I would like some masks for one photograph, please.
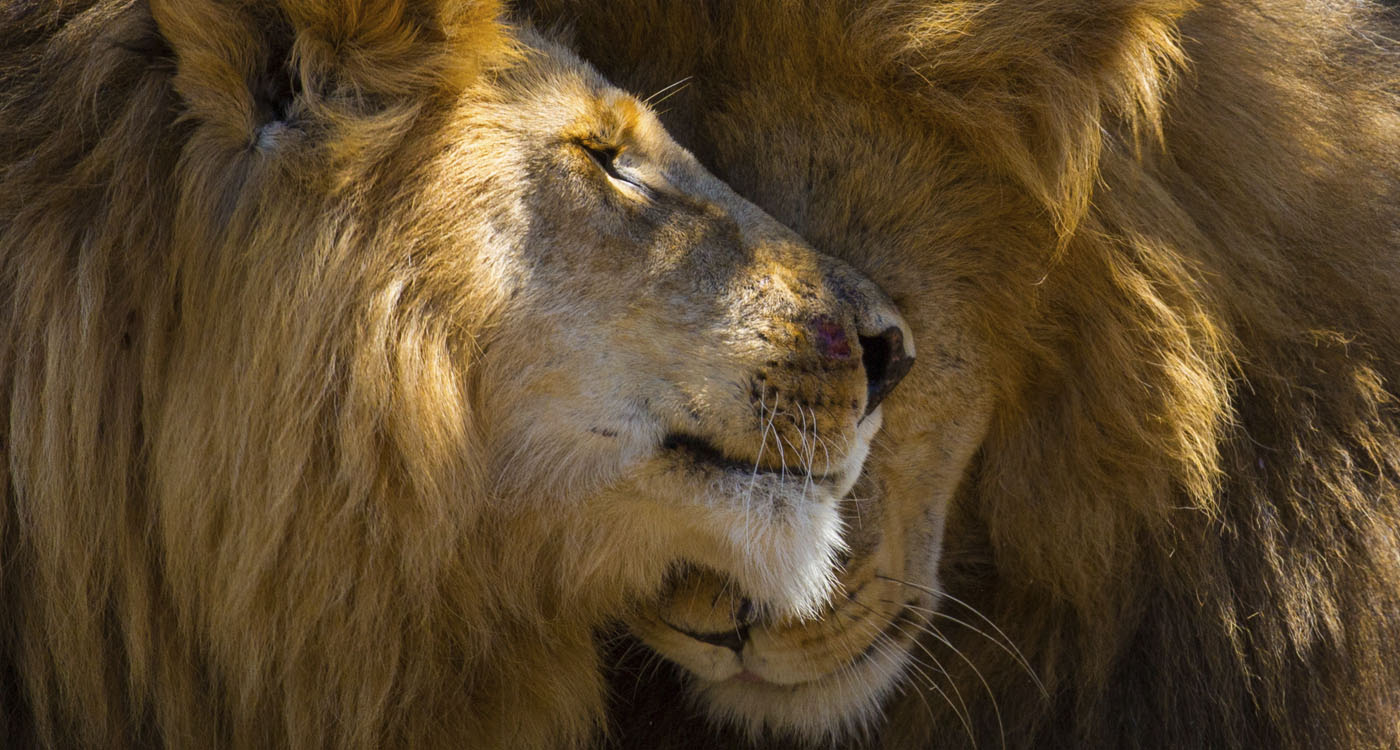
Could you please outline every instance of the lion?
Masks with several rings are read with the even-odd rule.
[[[722,570],[770,618],[810,616],[829,596],[843,542],[840,503],[858,479],[890,392],[914,362],[910,326],[873,281],[810,246],[717,180],[665,133],[651,109],[487,0],[50,0],[12,4],[0,13],[0,406],[0,479],[0,746],[59,748],[553,748],[582,746],[601,723],[605,692],[593,630],[656,594],[674,569]]]
[[[1400,745],[1400,321],[1400,92],[1393,15],[1358,0],[815,0],[666,3],[655,0],[530,0],[528,12],[627,89],[661,93],[667,127],[717,175],[821,249],[851,262],[889,292],[918,337],[921,357],[885,408],[885,425],[849,504],[842,588],[816,621],[785,620],[745,606],[743,584],[720,572],[689,568],[672,577],[667,601],[629,621],[648,652],[618,645],[612,713],[620,748],[846,745],[923,748],[1350,748]]]

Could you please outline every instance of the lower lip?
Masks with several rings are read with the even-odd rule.
[[[733,681],[751,684],[762,684],[768,681],[747,669],[729,679]]]

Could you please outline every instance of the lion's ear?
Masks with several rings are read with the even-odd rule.
[[[292,53],[302,75],[310,81],[323,81],[377,96],[391,96],[396,92],[413,92],[430,85],[464,86],[484,69],[508,59],[511,39],[501,20],[503,10],[499,0],[280,0],[280,7],[297,35]]]
[[[174,54],[176,70],[175,82],[192,118],[221,130],[232,139],[246,141],[265,124],[300,108],[341,115],[383,107],[418,98],[428,89],[465,87],[484,71],[511,59],[513,38],[503,24],[501,0],[267,0],[263,2],[230,2],[226,0],[151,0],[151,11],[159,32]]]

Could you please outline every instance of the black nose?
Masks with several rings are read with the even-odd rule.
[[[907,374],[914,363],[914,359],[905,344],[904,336],[900,328],[891,325],[876,337],[860,336],[859,341],[862,348],[862,357],[867,379],[868,396],[865,414],[873,412]]]

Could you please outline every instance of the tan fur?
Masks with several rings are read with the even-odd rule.
[[[713,720],[758,738],[847,736],[852,728],[881,729],[889,746],[1070,748],[1393,747],[1400,743],[1400,538],[1400,248],[1400,110],[1394,33],[1365,3],[1339,0],[1043,0],[667,3],[650,0],[535,0],[531,11],[622,84],[644,92],[687,81],[664,105],[671,130],[725,180],[820,247],[867,271],[903,307],[920,341],[921,361],[886,408],[886,427],[850,513],[854,553],[843,579],[847,593],[819,623],[752,622],[742,656],[681,634],[736,628],[723,577],[683,579],[667,606],[634,624],[646,642],[684,667],[684,685],[635,685],[629,663],[619,672],[617,722],[632,747],[723,745],[688,723],[674,693],[683,688]]]
[[[0,747],[531,748],[580,745],[596,727],[603,699],[591,629],[655,589],[683,561],[727,571],[775,613],[807,614],[829,594],[840,541],[837,501],[857,478],[882,410],[866,412],[872,337],[908,329],[872,282],[813,250],[707,173],[669,138],[645,105],[618,91],[562,49],[501,20],[497,2],[412,0],[93,0],[12,3],[0,11],[0,474]]]

